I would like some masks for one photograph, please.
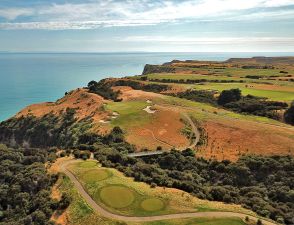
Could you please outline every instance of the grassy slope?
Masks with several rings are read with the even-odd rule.
[[[294,90],[293,92],[289,91],[284,91],[282,86],[280,90],[266,90],[260,89],[254,84],[251,85],[254,87],[245,87],[246,84],[238,83],[224,83],[220,84],[216,83],[208,83],[204,85],[199,85],[193,86],[197,89],[211,89],[221,91],[230,89],[235,88],[239,88],[242,92],[243,95],[247,95],[250,94],[255,96],[264,97],[268,98],[272,100],[281,101],[291,102],[294,98]]]
[[[236,77],[217,76],[207,75],[194,75],[182,74],[184,75],[176,74],[151,74],[147,76],[151,79],[182,79],[186,80],[187,79],[199,79],[216,80],[214,79],[221,80],[245,80],[247,83],[205,83],[201,85],[179,84],[187,88],[191,88],[211,90],[216,90],[221,91],[234,88],[238,88],[242,90],[242,94],[245,95],[251,94],[256,96],[269,98],[271,100],[283,101],[290,102],[294,100],[294,84],[289,82],[269,81],[265,81],[274,84],[274,88],[269,87],[268,90],[262,89],[255,83],[260,83],[265,82],[262,80],[257,80],[247,79]],[[245,87],[246,84],[249,87]]]
[[[142,110],[143,109],[149,104],[145,102],[147,101],[124,101],[122,102],[111,102],[106,105],[106,109],[119,113],[119,114],[118,118],[112,120],[111,124],[114,126],[120,126],[124,128],[132,126],[138,126],[149,122],[151,118],[151,115]]]
[[[97,202],[110,211],[121,214],[128,215],[139,215],[141,216],[166,214],[184,212],[207,211],[235,211],[249,213],[251,212],[236,205],[225,204],[218,202],[212,202],[198,199],[185,192],[174,189],[157,187],[158,188],[150,188],[150,186],[142,182],[136,182],[131,178],[127,178],[121,173],[114,169],[99,168],[98,165],[85,168],[81,167],[84,162],[73,164],[70,168],[76,175],[84,185],[88,192],[95,200]],[[103,204],[99,195],[99,191],[104,187],[114,186],[112,185],[119,185],[123,187],[129,187],[134,194],[135,200],[132,204],[124,208],[115,209]],[[140,205],[142,201],[151,198],[156,198],[162,201],[165,205],[165,207],[158,211],[145,211]],[[89,170],[106,170],[112,174],[108,179],[98,181],[94,179],[91,182],[85,175]]]

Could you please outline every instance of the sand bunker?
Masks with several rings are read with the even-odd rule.
[[[153,106],[148,106],[143,109],[143,110],[147,112],[148,113],[152,114],[156,112],[156,110],[152,110],[151,107]]]
[[[100,120],[99,121],[99,122],[105,124],[110,123],[110,121]]]

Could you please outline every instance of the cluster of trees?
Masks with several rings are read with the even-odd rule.
[[[119,98],[120,92],[121,91],[113,91],[111,87],[112,87],[111,82],[108,82],[107,79],[103,79],[98,82],[94,81],[90,81],[87,86],[90,92],[95,93],[105,98],[106,99],[110,99],[114,101],[120,101],[123,100]]]
[[[183,98],[194,101],[199,102],[208,103],[214,105],[216,105],[216,100],[214,96],[214,92],[210,91],[202,90],[187,90],[187,91],[175,94],[172,95],[181,98]]]
[[[112,88],[114,86],[128,86],[136,90],[141,90],[149,92],[153,92],[160,93],[160,92],[168,90],[170,88],[166,85],[160,84],[156,84],[144,83],[132,80],[127,79],[111,80],[103,79],[98,82],[94,81],[92,81],[88,83],[88,88],[90,92],[95,93],[107,99],[110,99],[114,101],[119,101],[123,100],[119,98],[120,92],[121,91],[113,91]]]
[[[34,116],[30,116],[17,118],[14,117],[1,123],[0,124],[0,141],[11,146],[15,146],[19,145],[29,147],[47,147],[54,146],[68,148],[75,146],[77,143],[80,135],[88,130],[91,126],[89,119],[77,122],[75,118],[75,110],[71,108],[67,108],[66,111],[59,116],[50,113],[39,118]]]
[[[50,153],[56,153],[43,149],[11,149],[0,143],[0,225],[43,225],[52,224],[49,220],[55,209],[65,209],[69,204],[69,198],[64,195],[61,202],[52,200],[50,196],[52,185],[57,181],[57,175],[49,175],[46,170],[44,162],[55,160],[50,157]]]
[[[293,125],[294,125],[294,101],[290,104],[292,105],[288,108],[290,109],[287,109],[284,115],[285,122],[290,124]]]
[[[286,109],[288,106],[288,104],[284,102],[274,101],[269,101],[263,98],[256,97],[251,95],[243,96],[241,94],[241,90],[237,89],[232,89],[230,90],[226,90],[222,91],[218,99],[218,104],[226,108],[235,112],[241,113],[245,113],[260,116],[268,117],[274,119],[279,120],[280,118],[277,112],[279,110]]]
[[[143,90],[143,91],[159,93],[165,91],[169,89],[169,86],[167,85],[162,84],[144,83],[132,80],[126,79],[121,79],[113,82],[113,85],[116,86],[128,86],[134,89],[139,90]]]
[[[34,147],[38,148],[57,147],[65,149],[74,149],[78,158],[89,158],[89,153],[104,147],[109,147],[117,148],[125,152],[134,152],[135,147],[125,141],[123,131],[118,127],[114,127],[108,135],[103,136],[90,132],[91,124],[91,120],[76,121],[74,114],[76,110],[68,108],[62,115],[58,116],[52,114],[48,114],[39,118],[34,116],[15,118],[10,119],[1,123],[0,124],[0,142],[4,143],[10,146],[16,147],[20,146],[25,147]]]
[[[293,224],[294,212],[294,194],[293,190],[294,186],[293,182],[294,176],[294,161],[293,157],[287,156],[274,156],[270,157],[254,156],[248,156],[240,158],[237,162],[231,162],[227,160],[220,162],[212,160],[206,160],[202,158],[196,158],[190,149],[181,152],[173,150],[169,153],[155,156],[147,156],[140,158],[134,158],[128,157],[115,149],[103,149],[95,153],[95,157],[105,166],[110,167],[114,167],[121,171],[126,175],[132,177],[136,180],[145,182],[153,186],[157,185],[161,186],[177,188],[191,193],[200,198],[205,199],[240,204],[247,208],[251,209],[261,215],[286,224]]]
[[[262,76],[254,75],[249,75],[245,76],[245,78],[254,79],[258,79],[262,78]]]

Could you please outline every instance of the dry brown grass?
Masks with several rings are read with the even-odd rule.
[[[244,154],[271,155],[294,155],[294,147],[293,129],[289,129],[282,127],[247,121],[223,119],[224,120],[212,120],[204,123],[204,127],[208,135],[208,145],[201,147],[198,156],[202,156],[206,158],[214,158],[218,160],[228,159],[234,161]]]
[[[75,115],[78,120],[80,120],[90,116],[94,121],[98,121],[104,116],[106,112],[104,112],[103,107],[103,103],[107,101],[100,96],[92,93],[90,93],[85,89],[76,89],[55,102],[51,102],[35,104],[29,106],[20,111],[16,116],[17,117],[32,115],[39,117],[43,116],[49,113],[54,113],[52,114],[59,115],[67,109],[65,108],[73,108],[77,110]]]

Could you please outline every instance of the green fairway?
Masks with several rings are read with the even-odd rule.
[[[169,220],[161,221],[147,222],[142,225],[179,225],[177,224],[186,225],[246,225],[246,223],[239,218],[199,218],[193,219],[185,219]]]
[[[222,91],[234,88],[239,88],[242,92],[243,95],[247,95],[250,94],[256,96],[263,97],[267,98],[271,100],[282,101],[291,102],[294,98],[294,92],[279,90],[270,90],[258,89],[258,87],[255,87],[253,83],[252,87],[246,87],[246,84],[240,83],[219,83],[221,84],[215,83],[208,83],[204,85],[195,85],[194,87],[197,89],[205,89]]]
[[[97,165],[97,162],[93,161],[86,161],[80,164],[81,169],[82,168],[91,168]]]
[[[111,186],[107,186],[102,188],[100,192],[98,194],[102,201],[109,206],[115,208],[123,208],[128,206],[132,204],[132,203],[135,199],[135,196],[132,190],[125,186],[113,185]]]
[[[142,110],[149,104],[144,101],[124,101],[122,102],[111,102],[107,104],[106,108],[111,111],[119,113],[119,116],[111,121],[111,124],[114,126],[129,127],[130,125],[134,126],[138,126],[148,122],[149,120],[150,122],[151,115]]]
[[[144,210],[149,211],[156,211],[161,210],[164,206],[164,202],[163,204],[162,200],[155,198],[149,198],[151,199],[147,199],[141,202],[141,206]]]
[[[111,175],[107,170],[99,169],[101,170],[94,169],[93,170],[89,170],[83,175],[83,179],[87,182],[100,181],[105,179],[111,176]]]

